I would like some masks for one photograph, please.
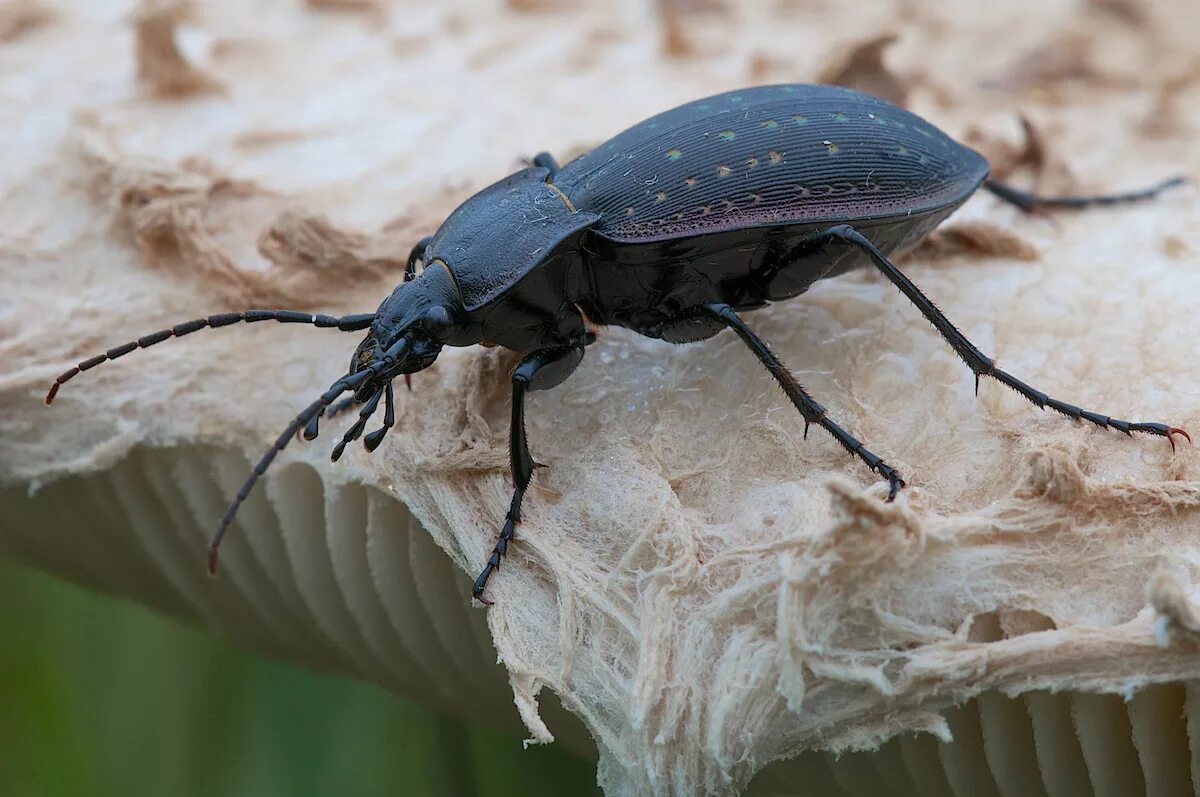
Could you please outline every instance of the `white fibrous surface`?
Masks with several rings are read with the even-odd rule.
[[[98,367],[66,384],[51,409],[41,399],[53,378],[78,360],[179,321],[257,305],[334,313],[371,312],[400,278],[408,248],[467,196],[546,148],[565,161],[643,117],[696,97],[754,83],[833,79],[877,88],[990,155],[999,174],[1055,193],[1129,189],[1200,168],[1200,73],[1193,40],[1200,14],[1191,0],[1147,4],[1062,0],[979,3],[669,2],[210,2],[185,6],[20,0],[0,6],[0,552],[193,619],[257,650],[365,678],[439,707],[523,722],[531,740],[589,744],[565,718],[539,711],[547,690],[588,729],[599,751],[599,781],[609,794],[735,794],[769,763],[808,751],[889,750],[922,778],[921,756],[970,730],[960,703],[1002,725],[1019,694],[1037,749],[966,741],[940,759],[953,786],[1009,755],[1052,756],[1061,768],[1041,778],[1055,795],[1105,769],[1104,740],[1059,733],[1121,712],[1143,766],[1162,782],[1196,766],[1148,742],[1197,698],[1142,688],[1200,678],[1194,586],[1200,576],[1200,459],[1187,441],[1124,435],[1039,410],[990,379],[979,385],[912,305],[876,273],[850,274],[746,318],[836,420],[907,476],[909,487],[893,505],[878,480],[817,427],[804,440],[802,419],[732,333],[680,347],[607,328],[566,384],[528,399],[528,433],[538,469],[510,555],[488,586],[493,608],[470,607],[468,588],[491,548],[511,495],[507,446],[511,352],[479,348],[448,351],[399,396],[399,427],[372,456],[354,445],[337,465],[328,456],[347,421],[328,421],[314,443],[293,442],[242,509],[214,580],[203,573],[207,537],[250,466],[298,411],[343,373],[359,336],[267,323],[201,332]],[[1122,419],[1166,422],[1200,433],[1200,206],[1188,185],[1141,205],[1027,217],[981,193],[901,266],[976,344],[1006,369],[1053,396]],[[871,793],[834,761],[825,773],[848,793]],[[1020,794],[1022,771],[996,777]]]

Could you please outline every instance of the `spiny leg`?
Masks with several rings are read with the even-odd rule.
[[[205,328],[218,328],[241,322],[250,323],[268,320],[274,320],[281,323],[299,323],[312,325],[321,328],[335,328],[341,331],[355,331],[365,329],[370,326],[375,317],[373,313],[350,315],[339,317],[288,310],[253,310],[218,314],[182,323],[142,337],[81,362],[55,379],[45,398],[45,404],[50,405],[62,385],[80,373],[88,370],[104,362],[113,360],[139,348],[144,349],[169,339],[181,337]]]
[[[872,243],[850,225],[839,225],[819,232],[804,242],[803,247],[819,247],[831,242],[836,242],[857,247],[868,255],[876,266],[921,312],[933,325],[975,375],[977,395],[980,376],[988,376],[1010,387],[1040,408],[1048,407],[1073,418],[1082,418],[1102,427],[1114,428],[1129,435],[1134,431],[1167,437],[1173,451],[1175,447],[1172,435],[1177,433],[1191,441],[1190,435],[1182,429],[1155,422],[1130,422],[1087,410],[1051,397],[995,366],[994,361],[985,355],[966,338],[930,300]]]
[[[512,410],[510,430],[510,461],[514,492],[503,528],[485,566],[474,582],[473,597],[488,606],[493,602],[485,599],[483,593],[491,573],[498,568],[514,535],[515,525],[520,522],[522,501],[536,465],[528,449],[524,419],[524,398],[528,390],[544,390],[557,386],[571,374],[582,359],[584,350],[582,342],[573,345],[536,351],[524,357],[512,372]]]
[[[810,424],[816,424],[827,430],[849,453],[859,458],[871,469],[889,481],[888,502],[892,501],[906,484],[900,473],[866,448],[863,443],[848,433],[829,418],[824,407],[812,398],[762,339],[755,334],[729,305],[721,303],[702,305],[701,311],[710,317],[721,322],[734,331],[775,378],[787,396],[800,412],[805,422],[804,435],[806,439]]]
[[[1100,195],[1060,196],[1046,197],[1022,190],[994,180],[989,180],[984,183],[984,188],[1003,201],[1012,205],[1025,212],[1030,212],[1045,208],[1066,208],[1079,209],[1096,206],[1103,206],[1128,203],[1151,199],[1168,189],[1186,183],[1186,178],[1178,176],[1137,191]]]

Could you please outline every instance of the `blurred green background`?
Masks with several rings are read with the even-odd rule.
[[[36,571],[0,561],[0,795],[4,797],[127,797],[131,795],[251,795],[255,797],[327,795],[596,795],[594,766],[556,746],[523,748],[519,738],[471,725],[398,700],[372,686],[340,678],[326,677],[243,653],[206,634],[133,604],[90,593]]]

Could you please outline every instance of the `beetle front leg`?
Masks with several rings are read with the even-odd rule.
[[[1130,436],[1133,431],[1167,437],[1174,451],[1175,445],[1172,435],[1179,434],[1190,441],[1190,436],[1183,429],[1156,422],[1130,422],[1087,410],[1049,396],[996,366],[994,360],[985,355],[960,332],[938,308],[870,241],[851,225],[838,225],[820,232],[806,240],[802,246],[811,247],[834,242],[856,247],[868,255],[874,264],[926,317],[975,375],[975,388],[977,394],[980,377],[987,376],[1005,384],[1040,408],[1050,408],[1075,419],[1085,419],[1101,427],[1113,428]]]
[[[888,480],[889,484],[888,502],[892,501],[906,484],[899,472],[865,447],[863,443],[843,429],[829,418],[825,409],[807,392],[765,342],[754,333],[728,304],[714,303],[700,307],[702,313],[732,329],[751,350],[774,377],[805,420],[805,438],[810,424],[816,424],[827,430],[849,453],[861,459],[869,468]]]
[[[485,566],[475,581],[472,597],[489,606],[492,602],[483,598],[483,591],[492,572],[498,568],[514,535],[515,527],[520,521],[522,501],[536,465],[528,449],[524,418],[524,400],[527,391],[548,389],[559,385],[577,368],[584,354],[584,342],[566,346],[538,350],[524,357],[512,372],[512,411],[510,431],[510,462],[514,490],[513,497],[497,542]]]

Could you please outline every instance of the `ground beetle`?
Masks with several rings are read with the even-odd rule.
[[[514,494],[495,548],[474,584],[473,597],[482,600],[486,581],[507,551],[535,465],[527,446],[524,424],[525,393],[558,386],[578,367],[598,325],[615,325],[675,343],[699,341],[730,327],[773,375],[808,425],[817,424],[889,483],[889,502],[905,484],[901,474],[834,422],[739,314],[802,294],[816,281],[869,265],[877,269],[914,303],[976,376],[993,377],[1039,406],[1121,431],[1170,436],[1187,432],[1165,424],[1123,421],[1057,400],[998,368],[887,257],[917,243],[982,185],[1002,200],[1026,210],[1051,206],[1078,207],[1151,197],[1179,179],[1135,193],[1110,196],[1041,198],[989,180],[985,158],[903,109],[855,91],[830,86],[780,85],[730,92],[690,103],[642,122],[564,166],[544,152],[522,169],[477,193],[452,212],[436,233],[415,245],[403,281],[374,313],[334,317],[287,310],[257,310],[213,315],[154,333],[82,362],[56,379],[45,399],[48,405],[64,382],[108,359],[204,328],[268,320],[353,331],[369,329],[343,376],[292,421],[256,465],[221,520],[210,548],[209,567],[215,573],[218,546],[241,503],[276,456],[298,432],[313,440],[320,417],[360,403],[359,416],[332,452],[335,461],[384,402],[384,425],[363,438],[368,452],[377,447],[395,421],[392,379],[428,368],[444,346],[501,345],[524,356],[512,372],[510,451]]]

